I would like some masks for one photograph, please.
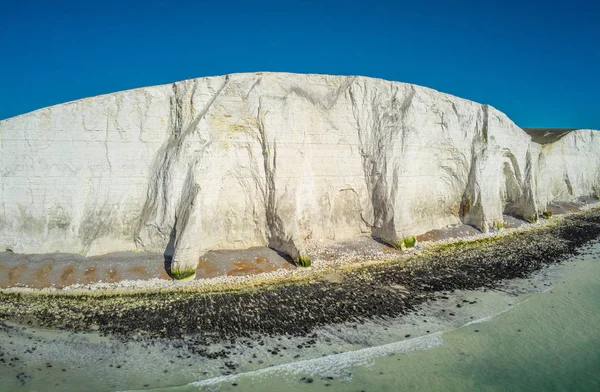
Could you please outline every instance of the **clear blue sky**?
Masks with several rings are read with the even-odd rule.
[[[143,86],[167,83],[187,78],[250,71],[278,71],[370,76],[419,84],[483,103],[488,103],[505,112],[521,127],[571,127],[600,129],[600,2],[591,0],[549,1],[406,1],[301,1],[176,1],[59,1],[0,0],[0,119],[78,98]]]

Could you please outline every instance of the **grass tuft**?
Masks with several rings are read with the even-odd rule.
[[[196,269],[187,269],[181,270],[177,269],[173,269],[172,271],[171,269],[171,277],[176,280],[182,280],[188,278],[192,276],[196,273]]]
[[[296,265],[300,267],[307,268],[311,266],[311,260],[306,256],[300,256],[296,261]]]
[[[535,215],[530,217],[525,217],[525,220],[529,222],[530,223],[537,223],[539,219],[538,216],[539,215]]]
[[[544,218],[547,219],[551,219],[553,215],[552,212],[548,211],[545,211],[542,213]]]
[[[496,221],[493,223],[493,227],[496,231],[500,231],[504,229],[504,223],[501,221]]]
[[[417,240],[416,236],[412,236],[408,237],[403,237],[401,241],[399,241],[396,245],[397,248],[404,250],[408,249],[413,248],[417,245]]]

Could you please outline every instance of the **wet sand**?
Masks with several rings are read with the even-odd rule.
[[[37,289],[46,288],[60,289],[75,285],[88,286],[99,283],[116,283],[126,281],[157,279],[167,281],[172,280],[165,268],[165,258],[161,253],[139,252],[117,252],[99,256],[87,257],[75,254],[51,254],[29,255],[1,252],[0,257],[0,288],[17,287],[25,287]],[[269,248],[259,247],[245,250],[213,251],[208,252],[198,261],[196,279],[208,279],[218,277],[252,275],[275,271],[279,269],[295,269],[292,261]]]

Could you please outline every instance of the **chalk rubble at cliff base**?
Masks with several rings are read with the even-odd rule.
[[[204,251],[269,246],[296,259],[305,258],[312,241],[323,239],[339,241],[367,233],[395,245],[405,238],[452,224],[467,223],[485,232],[501,225],[505,212],[532,221],[553,201],[567,201],[600,194],[600,138],[594,130],[579,130],[565,133],[545,144],[536,143],[504,114],[491,107],[418,86],[363,77],[256,73],[201,78],[103,95],[45,108],[0,122],[0,250],[10,249],[18,253],[76,253],[94,255],[120,251],[153,251],[172,255],[172,270],[182,274],[193,268]]]

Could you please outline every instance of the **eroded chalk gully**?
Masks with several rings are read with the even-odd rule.
[[[90,307],[75,306],[66,298],[41,303],[39,297],[2,294],[0,342],[0,390],[82,390],[135,390],[161,388],[190,390],[235,388],[240,377],[278,372],[299,383],[327,383],[329,379],[352,381],[352,366],[368,364],[375,357],[426,349],[444,344],[442,331],[488,320],[492,316],[509,310],[528,297],[546,291],[570,264],[552,262],[599,256],[599,246],[596,240],[600,231],[600,215],[597,209],[565,218],[558,224],[477,246],[461,245],[432,254],[423,264],[415,263],[406,268],[396,265],[380,265],[364,270],[350,272],[341,283],[290,285],[252,293],[221,293],[210,309],[212,317],[226,318],[212,328],[199,329],[214,324],[198,319],[207,309],[200,309],[192,294],[183,302],[201,327],[187,331],[189,320],[175,304],[170,304],[173,315],[183,319],[176,323],[163,319],[169,307],[154,309],[145,305],[144,310],[117,306],[113,300],[102,306],[92,300]],[[252,318],[239,313],[245,310],[243,299],[249,296],[265,298],[255,303],[268,304],[277,294],[287,301],[286,312],[273,314],[269,306],[254,310]],[[156,324],[149,330],[136,329],[136,316],[139,325],[144,326],[146,321],[156,319]],[[85,314],[80,324],[75,325],[77,312]],[[210,303],[210,295],[205,295],[202,304]],[[102,316],[106,322],[105,327],[97,325]],[[152,299],[156,304],[167,298],[157,297]],[[227,301],[236,304],[234,308],[226,307]],[[225,305],[221,313],[215,305]],[[352,302],[362,310],[351,309]],[[27,310],[37,306],[35,313]]]

